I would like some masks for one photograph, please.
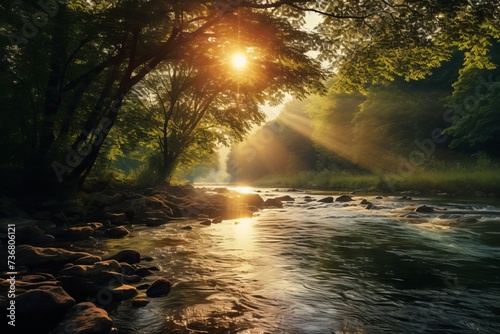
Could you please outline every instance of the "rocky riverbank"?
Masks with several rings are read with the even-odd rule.
[[[147,264],[152,258],[143,258],[138,251],[129,249],[104,257],[100,255],[70,249],[69,243],[95,239],[128,237],[138,225],[150,227],[171,223],[182,223],[187,230],[194,224],[210,225],[230,219],[252,216],[254,212],[266,207],[281,207],[286,198],[264,200],[257,194],[240,194],[224,189],[196,189],[191,186],[166,186],[135,191],[80,194],[75,198],[64,201],[53,199],[24,199],[21,205],[10,198],[0,197],[0,233],[2,262],[0,266],[0,307],[6,314],[1,326],[11,333],[102,333],[119,332],[106,310],[125,300],[132,300],[133,307],[146,307],[152,298],[160,298],[169,294],[173,284],[159,272],[159,268]]]

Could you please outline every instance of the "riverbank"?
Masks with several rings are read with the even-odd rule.
[[[278,187],[311,189],[334,190],[350,192],[354,191],[379,192],[395,194],[408,193],[415,195],[421,194],[432,195],[489,197],[500,197],[500,169],[476,169],[471,170],[425,171],[418,171],[401,174],[393,173],[369,174],[353,174],[328,171],[318,172],[306,171],[290,174],[269,176],[254,182],[255,185],[263,187]]]
[[[129,238],[137,229],[152,228],[166,224],[182,224],[182,230],[192,230],[194,225],[203,226],[220,223],[224,220],[251,216],[260,209],[281,204],[277,202],[265,201],[257,194],[240,194],[224,189],[196,189],[190,185],[178,186],[166,186],[144,189],[140,191],[108,191],[77,194],[74,198],[66,200],[31,198],[15,199],[2,196],[0,203],[0,234],[2,262],[0,266],[0,308],[6,312],[2,326],[9,333],[95,333],[104,334],[112,332],[119,333],[119,329],[113,329],[113,319],[107,314],[123,301],[131,301],[133,307],[145,307],[152,299],[167,296],[173,286],[169,278],[156,266],[149,264],[154,258],[144,257],[136,249],[126,249],[116,253],[105,252],[95,253],[89,245],[103,243],[107,240]]]

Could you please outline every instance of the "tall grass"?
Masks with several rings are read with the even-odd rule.
[[[452,168],[436,170],[422,170],[401,175],[395,174],[353,174],[328,171],[317,172],[309,171],[299,172],[292,174],[268,176],[254,183],[258,186],[298,188],[309,188],[328,189],[344,191],[399,191],[416,191],[424,193],[446,193],[460,195],[470,195],[479,191],[488,194],[500,194],[500,168],[491,166],[481,168],[477,167],[471,168]]]

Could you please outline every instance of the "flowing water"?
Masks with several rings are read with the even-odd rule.
[[[364,196],[376,205],[376,209],[368,210],[359,203],[363,196],[359,195],[350,203],[320,203],[315,200],[325,197],[327,193],[282,193],[263,189],[260,195],[264,198],[288,194],[296,199],[281,208],[260,210],[252,219],[240,219],[204,226],[196,222],[177,222],[154,228],[137,228],[131,238],[110,242],[104,247],[111,252],[126,248],[136,248],[145,256],[153,257],[151,264],[161,267],[161,273],[175,283],[168,297],[154,299],[144,308],[134,308],[126,301],[110,312],[120,333],[384,333],[500,333],[500,215],[482,212],[500,210],[499,204],[477,204],[449,199],[414,198],[411,202],[393,197],[378,199],[370,195]],[[476,214],[420,214],[420,218],[404,207],[423,203],[450,210],[474,210]],[[182,229],[189,223],[193,230]]]

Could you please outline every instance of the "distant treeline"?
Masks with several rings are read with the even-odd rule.
[[[279,116],[258,130],[245,141],[232,147],[226,168],[234,181],[253,181],[274,175],[290,175],[302,171],[330,171],[355,174],[388,174],[397,177],[418,171],[457,168],[493,167],[500,156],[500,68],[500,47],[497,43],[491,49],[491,59],[496,68],[488,68],[464,62],[464,54],[457,51],[450,61],[445,63],[425,79],[417,81],[394,80],[388,84],[372,86],[363,92],[340,93],[331,88],[325,96],[312,96],[304,100],[293,100],[285,106]],[[327,85],[334,88],[336,82],[334,77]]]

